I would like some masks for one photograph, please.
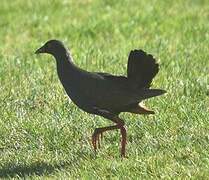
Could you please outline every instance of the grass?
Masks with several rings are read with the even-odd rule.
[[[0,13],[0,122],[0,178],[65,179],[162,179],[208,179],[209,175],[209,99],[208,95],[209,49],[209,4],[206,0],[164,1],[127,0],[123,1],[110,0],[100,1],[95,0],[61,1],[56,0],[46,1],[27,1],[17,0],[13,1],[1,0]],[[128,158],[122,160],[119,155],[119,132],[106,133],[101,149],[95,156],[91,147],[90,138],[94,128],[105,126],[112,123],[100,117],[90,115],[79,110],[76,106],[69,102],[57,77],[55,63],[51,56],[35,56],[34,51],[46,41],[54,38],[63,40],[70,48],[76,64],[81,67],[90,71],[104,71],[116,74],[126,74],[127,55],[131,49],[143,49],[157,57],[160,64],[160,71],[154,82],[153,87],[166,89],[168,93],[164,96],[146,101],[147,106],[155,109],[156,115],[147,117],[129,114],[122,114],[121,117],[125,120],[128,131],[128,142],[127,146]]]

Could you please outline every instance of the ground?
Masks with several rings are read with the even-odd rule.
[[[0,129],[0,178],[12,178],[55,179],[113,179],[177,179],[209,179],[209,173],[209,95],[208,79],[209,75],[209,30],[209,3],[205,0],[165,1],[127,0],[123,1],[113,0],[99,1],[95,0],[61,1],[57,0],[43,1],[1,0],[0,13]],[[95,128],[112,124],[108,120],[82,112],[67,98],[57,76],[55,62],[51,56],[36,56],[33,52],[48,40],[57,38],[63,41],[69,47],[75,63],[79,66],[90,71],[101,71],[125,76],[128,53],[133,49],[142,49],[155,56],[160,64],[160,71],[153,83],[153,87],[167,90],[167,95],[151,99],[145,102],[147,106],[155,110],[156,115],[142,116],[125,113],[120,116],[125,120],[128,133],[127,158],[121,159],[119,153],[119,132],[106,133],[102,145],[102,149],[95,155],[90,142],[91,134]]]

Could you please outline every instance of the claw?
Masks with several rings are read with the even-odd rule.
[[[101,134],[97,134],[97,140],[98,148],[100,148],[100,136],[99,135]]]
[[[103,140],[103,132],[101,132],[101,143]]]
[[[92,139],[92,144],[95,152],[96,152],[97,146],[96,142],[96,138],[93,134]]]
[[[92,144],[95,151],[98,150],[96,149],[101,147],[101,142],[103,138],[103,136],[102,132],[95,131],[92,136]]]

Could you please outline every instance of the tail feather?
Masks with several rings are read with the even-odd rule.
[[[157,96],[159,96],[165,93],[166,93],[166,91],[161,89],[142,89],[141,91],[140,89],[140,93],[143,101],[143,99],[146,99],[151,98]]]
[[[146,88],[150,87],[152,80],[158,72],[159,70],[159,66],[155,59],[154,59],[152,55],[148,54],[145,52],[141,50],[134,50],[130,52],[128,60],[127,75],[128,79],[138,86],[140,88]]]

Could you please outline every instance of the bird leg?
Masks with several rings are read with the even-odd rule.
[[[125,150],[127,135],[126,130],[124,126],[122,126],[121,125],[120,130],[122,136],[121,143],[121,156],[124,157],[125,157]]]
[[[97,141],[98,143],[98,148],[100,148],[100,142],[99,135],[101,135],[101,140],[103,136],[102,133],[106,131],[111,130],[118,129],[118,126],[116,125],[112,126],[108,126],[108,127],[97,128],[95,129],[93,134],[92,137],[92,142],[95,152],[97,149]]]
[[[125,128],[124,125],[125,124],[124,121],[117,116],[116,116],[111,120],[114,121],[116,123],[117,123],[118,128],[120,129],[121,135],[122,136],[121,139],[121,156],[124,157],[125,157],[126,149],[125,149],[127,141],[126,142],[127,137],[127,133]]]
[[[121,156],[124,157],[125,157],[125,152],[126,140],[127,136],[126,129],[125,129],[123,120],[122,120],[118,117],[113,117],[115,118],[111,118],[112,121],[116,123],[117,123],[117,125],[105,127],[100,128],[96,128],[92,136],[92,142],[95,152],[97,149],[97,142],[98,144],[98,148],[100,148],[100,143],[99,136],[100,134],[102,139],[102,133],[106,131],[118,129],[120,129],[121,135],[122,136],[121,141]],[[109,117],[108,119],[110,119]]]

